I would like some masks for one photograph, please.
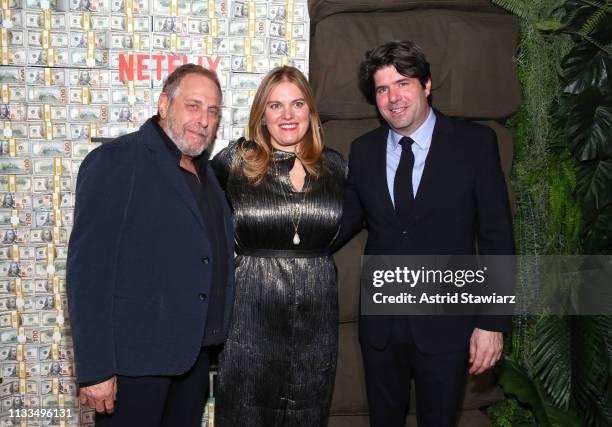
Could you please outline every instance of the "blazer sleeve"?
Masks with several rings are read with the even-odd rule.
[[[358,174],[360,173],[357,160],[359,156],[355,149],[355,144],[353,142],[349,156],[348,167],[348,176],[346,180],[343,196],[343,212],[338,236],[333,245],[332,250],[336,251],[346,244],[352,237],[364,227],[364,213],[363,206],[360,199],[358,191]]]
[[[116,267],[124,213],[128,202],[126,196],[132,183],[132,178],[121,173],[121,159],[115,160],[112,155],[116,147],[102,146],[90,153],[83,162],[80,168],[77,181],[74,224],[69,243],[67,266],[67,283],[68,303],[74,342],[77,377],[79,383],[95,382],[112,376],[117,372],[114,341],[113,308]]]
[[[242,141],[242,140],[230,142],[228,146],[223,149],[211,159],[211,165],[218,181],[223,191],[227,191],[227,186],[233,163],[237,155],[238,143]]]
[[[478,250],[481,255],[494,255],[486,261],[496,263],[494,270],[496,275],[492,278],[496,293],[501,294],[512,294],[514,281],[514,269],[509,257],[499,257],[503,255],[513,255],[515,251],[511,215],[508,196],[499,156],[495,133],[487,128],[483,128],[484,135],[479,145],[480,151],[476,165],[476,181],[475,186],[477,213],[477,238]],[[485,330],[507,332],[511,327],[511,316],[496,316],[482,315],[476,317],[476,327]]]

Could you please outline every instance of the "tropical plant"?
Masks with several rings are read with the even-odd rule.
[[[519,252],[526,255],[557,254],[611,254],[612,243],[612,1],[594,0],[539,1],[521,0],[492,0],[521,18],[522,27],[519,60],[520,79],[524,90],[525,101],[520,113],[509,121],[522,153],[539,153],[537,158],[526,159],[518,155],[515,167],[514,184],[518,194],[517,237]],[[612,425],[612,318],[608,316],[523,317],[515,319],[514,347],[502,370],[501,383],[507,394],[514,396],[532,410],[540,425],[563,426],[587,425],[592,426]],[[547,67],[556,74],[534,72]],[[544,90],[549,90],[547,99],[542,99]]]

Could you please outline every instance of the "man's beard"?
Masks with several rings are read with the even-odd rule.
[[[173,119],[173,114],[169,111],[167,119],[167,134],[175,144],[180,151],[184,154],[191,157],[197,157],[205,151],[211,141],[208,140],[209,130],[198,125],[193,124],[184,126],[184,129],[190,130],[202,134],[202,143],[195,146],[187,141],[182,135],[179,129],[175,129],[175,123]]]

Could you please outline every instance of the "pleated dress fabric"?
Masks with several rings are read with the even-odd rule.
[[[346,165],[341,155],[326,148],[322,154],[323,173],[318,179],[307,174],[302,192],[295,191],[288,174],[294,164],[295,154],[274,150],[271,168],[261,185],[251,185],[234,169],[240,166],[239,147],[249,147],[252,143],[243,139],[232,143],[215,157],[212,163],[234,211],[237,249],[236,270],[236,294],[229,337],[219,359],[219,379],[216,394],[216,423],[218,427],[303,427],[326,426],[331,400],[337,356],[338,318],[336,271],[332,257],[326,254],[337,233],[342,212],[342,195]],[[273,251],[308,251],[309,256],[279,254]],[[299,245],[293,244],[294,226],[298,221]]]

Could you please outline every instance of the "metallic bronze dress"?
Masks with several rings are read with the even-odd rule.
[[[240,167],[239,147],[252,144],[241,139],[220,152],[213,160],[213,166],[234,210],[237,249],[236,270],[236,295],[229,337],[219,360],[219,381],[216,396],[216,426],[221,427],[305,427],[326,426],[335,374],[337,347],[337,304],[336,269],[328,250],[337,232],[342,211],[342,195],[346,163],[338,152],[326,148],[322,155],[324,173],[317,179],[307,174],[303,192],[296,192],[288,176],[295,160],[295,154],[281,151],[273,151],[274,161],[263,183],[256,186],[248,184],[235,169]],[[294,223],[298,225],[299,245],[294,244]]]

